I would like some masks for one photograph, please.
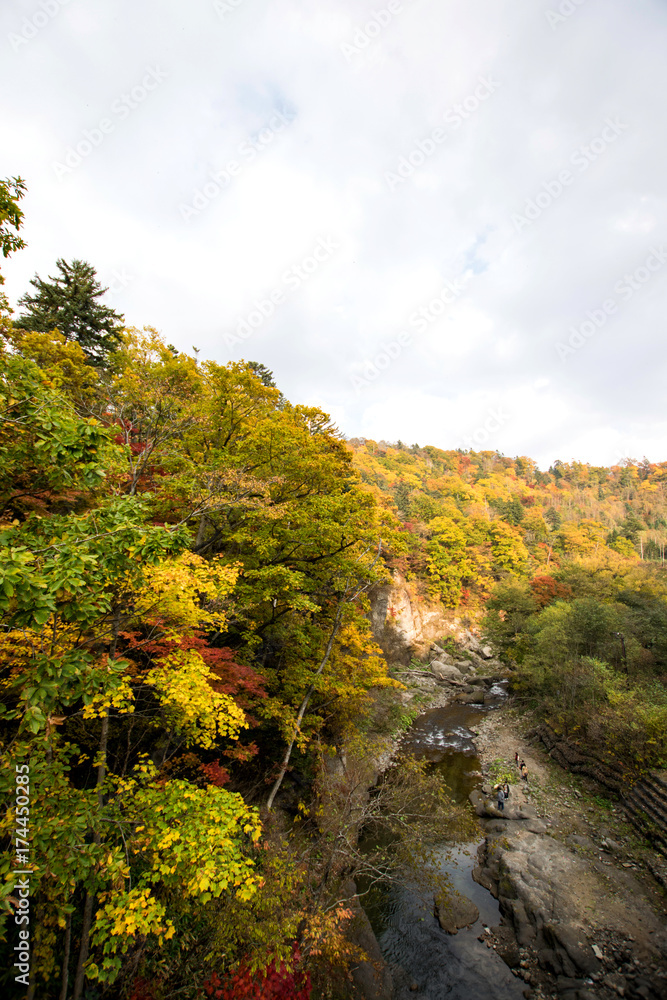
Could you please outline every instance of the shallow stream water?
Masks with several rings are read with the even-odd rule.
[[[452,887],[473,900],[480,912],[480,919],[469,929],[450,936],[442,930],[433,909],[433,899],[426,900],[404,888],[397,888],[385,893],[370,893],[364,903],[384,956],[392,969],[397,1000],[523,1000],[524,983],[516,979],[494,950],[477,939],[486,926],[499,924],[500,916],[497,901],[471,878],[480,841],[460,845],[454,850],[441,848],[441,870],[450,875]],[[457,802],[466,802],[470,791],[481,786],[480,763],[476,755],[472,731],[488,711],[502,704],[504,691],[498,686],[491,690],[498,700],[490,707],[454,705],[428,711],[416,719],[404,739],[404,745],[419,757],[426,758],[441,774]]]

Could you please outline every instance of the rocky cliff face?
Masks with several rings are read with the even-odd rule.
[[[433,641],[446,633],[451,623],[451,617],[440,604],[430,602],[420,597],[398,572],[394,571],[391,582],[375,588],[371,594],[371,621],[374,637],[382,649],[390,666],[407,666],[413,656],[425,659]]]
[[[414,586],[406,581],[397,571],[393,571],[391,582],[377,587],[370,593],[371,607],[370,619],[375,639],[382,649],[390,667],[406,667],[413,656],[425,662],[438,658],[443,653],[433,642],[450,636],[462,650],[467,650],[488,659],[492,654],[488,647],[482,647],[479,638],[463,625],[456,612],[445,609],[440,603],[423,598]],[[489,651],[482,653],[483,648]]]

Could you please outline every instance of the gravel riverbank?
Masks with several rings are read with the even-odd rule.
[[[492,786],[487,783],[475,803],[486,835],[475,877],[500,900],[502,924],[486,935],[488,947],[494,947],[526,985],[525,997],[567,1000],[615,1000],[618,996],[651,1000],[667,999],[667,897],[649,871],[656,855],[626,822],[620,803],[609,801],[591,781],[568,774],[551,760],[543,746],[523,736],[530,724],[510,709],[489,713],[478,726],[475,742],[485,775],[504,765],[515,774],[509,802],[517,819],[501,818],[488,794]],[[514,767],[515,753],[527,763],[529,778],[526,786]]]

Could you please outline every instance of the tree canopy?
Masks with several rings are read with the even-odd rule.
[[[401,683],[391,673],[371,628],[372,591],[401,573],[417,597],[470,626],[479,625],[506,665],[516,695],[556,728],[635,770],[667,765],[667,585],[663,572],[667,519],[667,463],[628,461],[608,469],[560,462],[544,473],[529,459],[344,438],[323,410],[287,400],[261,362],[204,360],[166,343],[156,329],[121,328],[122,317],[99,301],[104,292],[90,264],[60,260],[57,278],[35,279],[20,320],[0,320],[0,782],[2,796],[0,878],[0,985],[10,985],[15,940],[8,931],[24,904],[16,890],[16,867],[29,871],[32,978],[28,999],[79,1000],[85,995],[134,1000],[332,996],[331,979],[339,971],[345,996],[347,963],[361,956],[349,938],[349,880],[359,873],[378,881],[401,869],[418,879],[431,870],[429,843],[469,832],[465,811],[454,806],[438,774],[414,760],[388,770],[371,796],[375,760],[388,747],[374,727],[379,704],[392,704],[405,724]],[[21,180],[0,187],[0,238],[7,253],[19,247]],[[378,849],[370,856],[357,842],[363,823],[377,831]]]
[[[26,244],[18,234],[23,222],[24,214],[19,205],[19,201],[23,198],[26,191],[26,185],[22,178],[18,177],[0,179],[0,248],[4,259],[17,250],[24,248]],[[8,303],[4,293],[0,292],[0,309],[8,310]],[[0,285],[4,284],[4,276],[0,272]]]
[[[98,281],[95,268],[91,264],[75,259],[69,263],[60,257],[56,263],[58,273],[45,280],[37,275],[31,280],[35,293],[26,293],[18,300],[24,311],[14,324],[17,328],[30,331],[47,332],[57,329],[66,341],[76,341],[81,347],[90,363],[97,366],[106,366],[109,353],[119,347],[124,317],[109,306],[99,301],[108,290]]]

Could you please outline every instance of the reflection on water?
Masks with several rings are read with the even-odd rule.
[[[485,924],[492,926],[499,922],[500,916],[497,901],[471,878],[478,848],[476,843],[440,851],[441,871],[448,874],[453,887],[473,900],[480,912],[480,918],[474,926],[451,937],[442,930],[434,913],[433,898],[425,899],[416,892],[398,887],[382,892],[374,889],[364,900],[364,904],[394,978],[396,1000],[478,1000],[523,1000],[524,984],[516,979],[495,952],[477,939]],[[479,707],[456,705],[427,711],[416,720],[404,738],[404,746],[417,756],[429,760],[441,774],[457,802],[466,802],[469,792],[481,784],[480,763],[475,754],[472,731],[489,709]],[[500,685],[494,685],[490,692],[500,700],[505,692]]]
[[[394,1000],[408,1000],[416,997],[425,1000],[439,1000],[446,997],[452,1000],[522,1000],[524,984],[518,982],[495,952],[477,939],[481,928],[481,920],[472,929],[459,931],[455,936],[447,935],[441,928],[433,912],[433,903],[405,890],[397,890],[390,899],[386,930],[380,936],[379,940],[382,951],[392,970],[395,985]]]

